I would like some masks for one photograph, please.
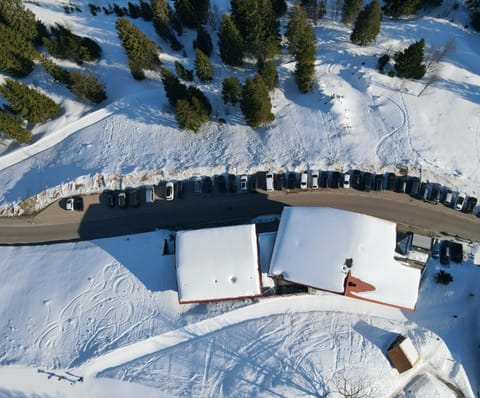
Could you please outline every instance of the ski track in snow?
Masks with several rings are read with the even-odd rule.
[[[105,370],[115,368],[151,354],[161,352],[213,332],[241,322],[284,313],[285,309],[284,305],[278,305],[280,299],[266,299],[252,305],[248,306],[174,330],[125,346],[115,349],[86,362],[75,370],[80,374],[93,376]],[[305,299],[306,308],[300,306],[296,308],[297,312],[319,311],[327,309],[322,302],[314,301],[307,297],[302,296],[296,299],[301,303]],[[335,301],[338,312],[344,312],[345,297],[329,297],[330,300]],[[363,313],[371,304],[378,308],[378,305],[367,303],[363,305],[358,305],[353,308],[349,308],[348,313]],[[402,320],[403,316],[398,310],[390,310],[388,316]],[[328,311],[335,311],[335,306],[329,300]],[[283,299],[286,306],[291,302]],[[378,316],[383,317],[380,311]]]

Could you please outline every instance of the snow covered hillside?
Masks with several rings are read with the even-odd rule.
[[[53,84],[49,76],[39,67],[26,79],[60,103],[64,109],[62,117],[35,128],[34,144],[19,148],[4,141],[4,152],[0,159],[0,206],[18,208],[18,202],[48,189],[48,193],[38,198],[37,207],[41,207],[59,195],[64,196],[72,192],[91,192],[118,185],[123,177],[124,184],[156,183],[163,179],[224,172],[243,173],[259,170],[348,169],[352,167],[381,172],[407,164],[412,175],[421,175],[424,180],[437,181],[473,195],[480,194],[480,177],[478,171],[480,160],[480,57],[478,50],[480,34],[464,28],[466,20],[464,8],[452,12],[451,2],[446,0],[443,8],[432,11],[432,15],[397,21],[384,20],[376,44],[365,47],[354,46],[349,40],[350,29],[334,19],[330,12],[315,27],[318,36],[315,89],[310,94],[299,94],[292,75],[294,60],[285,52],[276,60],[280,86],[271,93],[275,121],[266,127],[253,130],[246,126],[239,108],[223,105],[220,91],[223,78],[230,75],[239,77],[241,81],[255,73],[255,65],[247,63],[244,68],[225,68],[216,52],[212,57],[215,69],[213,82],[208,84],[194,82],[207,94],[214,108],[213,120],[197,134],[177,129],[174,115],[169,108],[158,73],[149,73],[146,81],[136,82],[128,71],[127,58],[115,31],[116,16],[100,13],[93,18],[88,11],[87,0],[74,1],[83,12],[63,13],[63,1],[41,0],[25,4],[46,24],[63,23],[75,33],[95,39],[103,48],[103,58],[96,64],[86,64],[80,68],[92,71],[107,85],[108,100],[96,108],[80,103],[62,86]],[[419,81],[403,80],[382,75],[376,69],[377,58],[382,54],[402,49],[423,37],[429,50],[441,49],[453,38],[454,46],[436,66],[437,81],[418,97],[430,75]],[[137,18],[134,23],[164,49],[161,60],[172,71],[174,61],[179,60],[188,68],[193,69],[193,31],[187,29],[181,39],[187,54],[172,52],[166,43],[158,38],[151,24]],[[215,0],[219,15],[229,9],[228,0]],[[73,70],[81,67],[62,61],[63,66]],[[216,33],[208,26],[216,44]],[[220,118],[226,119],[225,125],[217,123]]]
[[[99,396],[112,396],[112,391],[130,391],[150,397],[151,391],[141,389],[147,386],[167,396],[322,396],[334,393],[343,378],[378,397],[395,396],[410,397],[408,384],[417,383],[428,395],[438,390],[438,397],[455,396],[451,390],[457,388],[467,397],[474,397],[471,387],[478,388],[478,310],[480,291],[477,284],[480,268],[471,262],[474,257],[450,269],[455,281],[447,286],[434,284],[433,277],[440,265],[433,259],[424,277],[416,312],[412,313],[332,294],[283,297],[204,304],[179,305],[177,296],[173,255],[160,255],[165,239],[171,239],[168,231],[157,232],[84,242],[28,247],[0,247],[0,269],[7,283],[0,292],[0,332],[3,337],[0,346],[0,396],[83,396],[89,392]],[[420,354],[420,362],[411,370],[400,375],[391,366],[385,354],[387,348],[398,333],[409,336]],[[49,379],[45,373],[37,373],[37,369],[67,376],[68,380]],[[480,255],[479,245],[465,245],[467,252]],[[77,379],[72,375],[82,375],[85,381],[71,385],[68,381]],[[107,378],[134,383],[126,385]]]

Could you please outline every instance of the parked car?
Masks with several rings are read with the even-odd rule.
[[[417,197],[421,184],[420,178],[414,176],[407,179],[406,193],[413,197]]]
[[[226,186],[225,177],[222,175],[218,175],[214,176],[214,182],[215,188],[217,192],[225,193],[226,191]]]
[[[360,190],[363,190],[363,188],[361,188],[362,182],[362,175],[360,170],[353,170],[351,173],[350,183],[352,188]]]
[[[237,176],[233,174],[228,174],[228,178],[229,190],[231,193],[236,193],[237,191]]]
[[[475,207],[477,204],[477,198],[469,196],[466,201],[465,204],[464,208],[461,210],[465,213],[469,214],[473,213],[473,211]]]
[[[269,191],[273,191],[274,189],[274,174],[271,172],[267,172],[266,175],[265,179],[266,181],[266,190]]]
[[[126,193],[127,192],[121,191],[117,193],[117,201],[118,207],[124,209],[128,207],[128,201]]]
[[[450,261],[450,242],[448,241],[444,241],[441,243],[440,252],[440,263],[443,265],[449,265]]]
[[[318,171],[315,170],[311,172],[311,187],[313,190],[317,190],[319,188],[318,179],[319,175]]]
[[[328,172],[326,171],[321,171],[319,177],[319,187],[322,188],[327,188],[328,178]]]
[[[138,190],[136,189],[132,189],[128,191],[128,201],[132,207],[137,208],[140,206],[140,195]]]
[[[437,241],[434,245],[432,249],[432,258],[434,258],[436,259],[440,257],[440,250],[441,244]]]
[[[338,189],[340,185],[341,173],[337,171],[333,171],[331,174],[329,182],[329,187],[331,188]]]
[[[255,175],[251,175],[249,179],[249,188],[250,192],[255,193],[257,192],[257,174],[253,174]]]
[[[428,191],[427,200],[428,201],[432,203],[437,204],[439,201],[441,185],[437,183],[431,183]]]
[[[343,188],[350,188],[350,184],[351,176],[349,172],[345,172],[343,178]]]
[[[369,172],[365,172],[363,176],[363,182],[364,188],[363,190],[368,192],[371,190],[372,182],[372,174]]]
[[[153,203],[154,201],[154,190],[153,186],[147,186],[145,189],[145,202],[148,203]]]
[[[381,191],[383,190],[384,182],[384,175],[382,174],[376,174],[374,178],[374,190],[377,191]]]
[[[456,263],[461,263],[463,260],[463,246],[461,243],[455,242],[451,242],[451,259]]]
[[[246,175],[242,175],[240,178],[240,190],[243,192],[247,192],[248,190],[248,176]]]
[[[294,172],[290,172],[288,173],[287,182],[287,188],[290,189],[295,189],[297,184],[297,180],[296,173]]]
[[[212,179],[210,176],[206,176],[204,179],[203,184],[203,192],[207,193],[211,193],[213,190],[213,184]]]
[[[425,200],[427,199],[428,191],[428,186],[429,184],[425,182],[422,182],[421,181],[419,190],[416,196],[416,198],[421,200]]]
[[[462,192],[459,192],[455,201],[455,209],[460,211],[462,210],[464,205],[465,205],[466,195],[466,193]]]
[[[71,197],[66,200],[66,204],[65,206],[66,210],[73,211],[83,211],[83,199],[80,197]]]
[[[300,184],[300,188],[303,190],[306,190],[308,187],[308,173],[307,171],[303,171],[301,174]]]
[[[282,190],[285,185],[285,173],[281,172],[282,173],[275,173],[274,176],[274,189],[277,190]]]
[[[198,176],[193,178],[193,192],[198,194],[202,193],[202,178]]]
[[[173,182],[170,181],[166,183],[165,190],[165,199],[169,201],[170,201],[174,200],[175,194],[175,186]]]
[[[443,194],[443,198],[442,203],[446,206],[451,207],[453,202],[453,190],[448,187],[444,187]]]
[[[395,184],[396,176],[394,173],[388,172],[385,176],[385,189],[388,190],[393,191],[395,188]]]
[[[107,190],[103,192],[103,201],[108,207],[113,208],[115,205],[115,200],[113,191],[109,190]]]
[[[406,189],[407,181],[407,177],[403,175],[399,175],[401,176],[397,176],[395,180],[395,186],[394,191],[398,193],[405,193]]]

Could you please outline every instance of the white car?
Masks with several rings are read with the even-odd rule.
[[[73,198],[68,198],[65,205],[65,209],[69,211],[82,211],[83,209],[83,199],[80,197],[75,197]]]
[[[300,188],[304,190],[308,188],[308,172],[305,171],[301,173],[301,175]]]
[[[170,181],[171,182],[167,182],[165,190],[165,199],[170,201],[173,200],[174,200],[174,183]]]
[[[273,191],[274,189],[274,185],[273,183],[274,177],[272,172],[267,172],[266,175],[266,190],[269,191]]]
[[[148,203],[153,203],[154,201],[154,191],[153,186],[147,186],[145,189],[145,202]]]
[[[242,175],[240,178],[240,187],[242,192],[244,192],[248,191],[248,176],[246,175]]]
[[[312,171],[311,174],[311,188],[315,190],[319,189],[318,180],[319,175],[318,171]]]
[[[460,211],[462,210],[465,203],[466,197],[467,196],[465,192],[459,192],[455,201],[455,209]]]
[[[343,183],[343,187],[346,188],[350,188],[351,184],[350,186],[350,175],[349,173],[345,173],[344,176]]]

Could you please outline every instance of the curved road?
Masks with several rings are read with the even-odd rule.
[[[431,235],[438,235],[443,232],[469,240],[480,241],[480,219],[448,208],[440,204],[434,205],[415,200],[404,194],[389,192],[362,192],[349,189],[306,191],[260,193],[251,193],[223,194],[217,193],[196,195],[188,192],[181,198],[171,201],[157,199],[155,203],[127,209],[109,208],[99,202],[99,195],[92,195],[84,198],[85,208],[83,212],[64,211],[57,202],[33,217],[0,218],[0,244],[20,244],[92,239],[151,231],[157,229],[181,229],[198,228],[207,226],[236,224],[250,222],[254,217],[270,214],[280,214],[284,206],[325,206],[348,210],[371,215],[398,223],[401,228],[414,230]]]

